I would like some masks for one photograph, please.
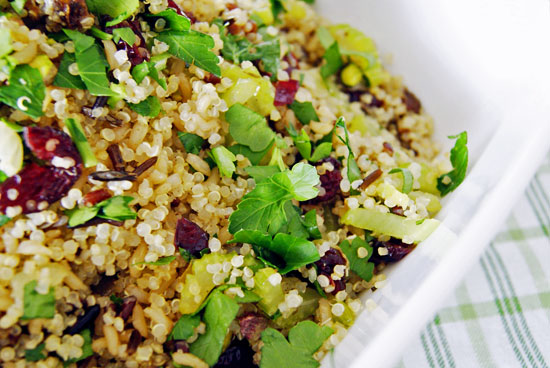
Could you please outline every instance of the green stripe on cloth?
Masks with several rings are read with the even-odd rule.
[[[441,327],[441,322],[440,317],[441,316],[437,315],[434,319],[434,325],[436,329],[444,351],[449,365],[451,368],[455,368],[455,362],[448,343],[447,339],[443,330]]]
[[[540,203],[540,199],[539,199],[537,194],[532,188],[532,183],[526,192],[526,197],[532,208],[536,216],[539,221],[540,226],[543,232],[546,236],[550,237],[549,222],[548,216],[546,215],[544,210],[539,208]]]
[[[429,338],[435,353],[436,359],[439,367],[445,367],[445,362],[442,355],[441,350],[437,342],[433,333],[432,326],[433,323],[429,323],[426,329]]]
[[[513,241],[515,241],[538,238],[545,235],[544,230],[539,226],[535,227],[525,228],[516,228],[514,227],[502,232],[498,233],[495,238],[493,242],[499,243]]]
[[[425,334],[423,332],[420,337],[421,341],[426,357],[428,363],[430,367],[431,368],[435,368],[434,360],[433,359],[432,354],[426,340]]]

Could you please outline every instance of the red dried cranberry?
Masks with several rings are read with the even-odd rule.
[[[222,353],[217,362],[214,366],[214,368],[258,368],[253,362],[253,357],[255,353],[250,346],[247,340],[242,340],[234,339],[228,348]]]
[[[336,280],[332,279],[332,275],[334,271],[334,267],[337,265],[346,265],[347,261],[342,254],[341,251],[335,248],[330,248],[321,258],[319,261],[315,262],[315,266],[317,267],[317,274],[325,276],[329,278],[330,284],[334,286],[333,294],[335,294],[339,291],[345,289],[345,283],[343,279]]]
[[[419,100],[414,94],[407,89],[405,89],[404,92],[403,97],[402,99],[405,104],[408,111],[411,111],[417,114],[420,113],[421,105],[420,101]]]
[[[256,341],[260,339],[260,336],[263,330],[267,329],[268,322],[266,318],[259,314],[255,313],[249,313],[238,318],[241,333],[244,337],[250,341]]]
[[[416,245],[414,244],[404,244],[401,240],[392,238],[388,241],[380,241],[376,240],[373,244],[373,254],[370,260],[376,264],[383,263],[392,263],[400,261],[402,259],[412,251]],[[389,254],[382,256],[379,254],[378,249],[383,247],[386,248]]]
[[[82,163],[81,158],[69,135],[60,130],[49,127],[26,127],[23,132],[24,139],[27,146],[37,158],[51,163],[54,157],[65,158],[72,158],[76,166]]]
[[[282,106],[290,104],[294,101],[294,98],[299,88],[299,82],[293,79],[286,81],[279,81],[275,83],[276,92],[275,96],[274,105],[277,106]]]
[[[342,179],[341,170],[341,165],[339,161],[331,157],[327,157],[315,165],[317,166],[321,165],[325,162],[329,162],[333,165],[334,169],[331,171],[327,171],[320,176],[321,187],[324,189],[325,193],[307,202],[307,203],[312,204],[316,204],[329,201],[333,199],[336,195],[340,193],[340,183]]]
[[[208,83],[215,84],[213,85],[218,84],[221,82],[221,78],[211,73],[207,73],[205,77],[204,76],[204,81]]]
[[[176,230],[174,244],[178,247],[187,251],[194,256],[199,256],[201,251],[207,248],[208,246],[209,235],[195,223],[185,218],[178,219]]]
[[[131,28],[134,33],[137,37],[136,41],[133,45],[129,45],[128,43],[121,39],[116,43],[117,50],[123,50],[127,52],[128,59],[133,66],[140,64],[145,61],[149,61],[149,52],[145,46],[146,45],[145,40],[142,34],[141,26],[138,20],[126,20],[120,23],[110,27],[105,27],[105,32],[112,33],[114,28]]]

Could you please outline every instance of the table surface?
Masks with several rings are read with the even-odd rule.
[[[437,367],[531,367],[549,368],[550,363],[550,155],[549,153],[500,231],[490,244],[478,263],[468,272],[467,276],[407,350],[396,368]]]

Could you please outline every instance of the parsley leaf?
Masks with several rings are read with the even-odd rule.
[[[65,124],[69,131],[70,135],[78,150],[83,160],[84,166],[88,168],[92,167],[97,165],[97,160],[85,135],[82,127],[79,121],[73,118],[65,119]]]
[[[442,196],[444,196],[453,191],[463,182],[466,174],[468,163],[467,132],[466,131],[454,136],[449,136],[450,139],[456,139],[455,145],[450,152],[450,160],[453,167],[453,170],[437,178],[437,188],[440,192]]]
[[[322,143],[318,145],[314,152],[311,156],[310,161],[313,162],[317,162],[329,156],[332,151],[332,142],[322,142]]]
[[[65,52],[61,60],[58,71],[52,84],[59,87],[67,88],[71,88],[85,90],[86,86],[80,77],[69,73],[68,69],[70,65],[76,62],[75,54],[71,53]]]
[[[118,221],[123,221],[129,219],[135,219],[137,215],[128,205],[133,199],[133,197],[125,196],[115,196],[100,202],[93,206],[76,208],[64,212],[69,217],[68,224],[69,227],[74,227],[83,224],[96,217]]]
[[[229,131],[232,137],[239,143],[248,146],[252,151],[257,152],[262,151],[270,146],[275,136],[275,134],[267,124],[266,119],[261,115],[241,104],[234,104],[225,114],[225,118],[229,125]]]
[[[302,321],[291,329],[288,336],[288,340],[278,331],[272,328],[268,328],[262,332],[261,339],[264,344],[261,350],[262,356],[260,364],[260,368],[278,368],[287,366],[290,360],[293,366],[307,368],[314,368],[319,367],[320,363],[313,358],[313,354],[318,350],[326,339],[333,333],[332,329],[326,326],[322,327],[311,321]]]
[[[117,95],[110,89],[110,84],[108,79],[106,70],[109,65],[106,60],[104,52],[96,42],[94,38],[83,34],[77,31],[67,29],[63,29],[66,35],[74,42],[75,50],[75,57],[79,72],[80,77],[92,95],[101,96],[113,96]]]
[[[302,103],[294,100],[292,104],[288,106],[293,110],[293,111],[298,119],[303,125],[307,125],[312,121],[318,121],[320,120],[311,102],[304,102]]]
[[[117,296],[113,294],[114,295],[111,295],[109,299],[115,304],[118,305],[122,305],[124,301],[123,298]]]
[[[41,360],[45,358],[46,358],[46,356],[43,352],[43,351],[45,347],[45,343],[41,343],[33,349],[31,349],[25,350],[25,360],[29,362],[33,362]]]
[[[280,172],[280,170],[278,166],[250,166],[245,168],[245,171],[254,179],[256,183],[260,182],[269,177],[279,172]]]
[[[0,214],[0,227],[1,227],[7,223],[11,220],[11,218],[3,214]]]
[[[82,354],[81,356],[77,358],[73,358],[66,361],[63,364],[64,367],[67,367],[74,363],[81,361],[93,355],[94,353],[92,349],[92,340],[91,333],[90,329],[84,329],[80,334],[83,338],[84,339],[84,343],[82,347]]]
[[[164,69],[166,59],[170,57],[168,53],[157,55],[152,57],[150,61],[139,64],[135,66],[132,70],[132,76],[137,84],[141,83],[146,76],[150,76],[154,80],[166,91],[167,87],[166,80],[159,73],[160,70]]]
[[[218,291],[214,291],[210,296],[208,303],[206,306],[203,319],[206,325],[206,332],[198,338],[195,342],[190,345],[190,352],[203,360],[210,366],[215,365],[218,359],[221,354],[225,339],[229,326],[237,315],[239,308],[238,302]]]
[[[175,324],[167,340],[186,340],[193,336],[195,328],[199,325],[200,321],[200,317],[197,313],[193,315],[182,315],[179,319]]]
[[[320,258],[317,248],[313,243],[302,238],[282,233],[276,234],[274,238],[258,230],[240,230],[234,236],[233,242],[248,243],[253,245],[255,251],[260,259],[264,260],[267,264],[277,268],[281,274],[285,274],[308,264],[318,261]]]
[[[0,170],[0,183],[4,182],[8,177],[8,176],[4,171]]]
[[[139,262],[138,262],[133,265],[141,265],[143,264],[157,266],[162,266],[170,264],[170,263],[176,259],[176,256],[168,256],[164,257],[157,258],[159,259],[158,260],[153,262],[145,262],[147,261]]]
[[[343,65],[339,48],[338,43],[334,42],[325,52],[323,58],[325,62],[321,67],[320,71],[321,75],[324,79],[338,72]]]
[[[0,86],[0,101],[18,110],[22,111],[33,118],[37,118],[43,115],[42,106],[45,96],[45,86],[41,75],[39,71],[26,64],[18,65],[11,71],[8,85]]]
[[[121,28],[117,28],[113,29],[113,39],[115,43],[118,43],[121,39],[127,43],[128,45],[133,46],[135,43],[137,38],[135,34],[130,27],[122,27]]]
[[[350,269],[367,282],[373,277],[374,264],[368,261],[373,253],[373,249],[368,242],[369,242],[373,239],[370,235],[366,234],[366,241],[358,237],[354,238],[351,243],[347,240],[345,240],[340,244],[340,248],[350,263]],[[359,258],[358,251],[361,248],[365,248],[368,254],[363,258]]]
[[[348,179],[351,183],[362,178],[361,172],[354,158],[354,156],[349,140],[349,133],[344,120],[341,116],[337,122],[335,126],[343,128],[345,133],[345,139],[339,136],[338,135],[338,139],[347,146],[349,153],[347,161],[347,173]]]
[[[273,14],[274,19],[277,19],[280,13],[285,11],[282,0],[270,0],[271,9]]]
[[[291,124],[288,129],[289,134],[293,140],[300,154],[307,160],[312,162],[316,162],[320,160],[329,156],[332,151],[332,142],[321,142],[312,155],[312,144],[308,135],[303,128],[301,131],[299,136],[295,129]]]
[[[21,15],[23,10],[26,3],[26,0],[13,0],[8,2],[10,3],[10,4],[13,9],[17,14]]]
[[[219,146],[212,149],[211,152],[212,157],[218,167],[219,171],[221,175],[229,178],[232,176],[236,169],[234,162],[236,161],[235,155],[231,152],[224,146]]]
[[[86,0],[89,11],[97,15],[108,15],[113,18],[124,16],[124,18],[120,19],[119,18],[119,22],[129,17],[135,13],[139,8],[139,0]],[[112,26],[113,24],[107,25]]]
[[[228,150],[235,154],[235,155],[240,154],[248,158],[252,165],[258,165],[261,161],[272,148],[273,144],[267,146],[264,150],[257,152],[252,151],[247,145],[237,144],[229,147],[228,146]]]
[[[36,291],[37,281],[33,280],[24,285],[24,295],[23,302],[24,306],[23,310],[23,314],[19,319],[26,320],[40,318],[46,318],[50,319],[54,317],[55,311],[55,301],[56,303],[54,288],[50,288],[48,294],[41,294]]]
[[[404,168],[393,168],[388,174],[401,173],[402,175],[403,180],[402,193],[408,194],[412,189],[414,179],[412,174],[408,169]]]
[[[198,67],[217,76],[221,75],[220,67],[218,66],[219,60],[217,55],[210,51],[214,46],[214,41],[212,37],[206,34],[191,30],[186,32],[180,31],[163,31],[156,38],[169,46],[168,52],[190,64],[194,64]]]
[[[195,134],[184,132],[178,132],[178,137],[183,145],[187,153],[198,154],[204,144],[205,140],[201,137]]]
[[[318,193],[316,186],[320,183],[318,174],[313,166],[302,163],[298,163],[289,171],[277,173],[261,182],[257,184],[255,188],[244,196],[242,201],[238,204],[237,209],[230,215],[229,231],[233,234],[242,229],[249,230],[257,230],[274,234],[283,226],[287,219],[284,210],[284,205],[288,200],[295,199],[300,201],[304,201],[315,197]]]
[[[136,104],[131,103],[127,103],[129,108],[141,115],[151,117],[156,117],[160,114],[161,110],[160,100],[155,96],[148,96],[146,99]]]
[[[154,14],[149,14],[146,16],[155,17],[161,17],[166,20],[167,26],[165,29],[169,29],[177,31],[188,31],[190,27],[191,23],[188,17],[179,15],[174,9],[168,8],[167,9],[158,13]]]

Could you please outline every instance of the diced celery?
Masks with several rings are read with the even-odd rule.
[[[0,147],[3,147],[0,151],[0,170],[4,172],[8,177],[16,174],[23,166],[23,159],[24,149],[22,141],[19,135],[3,121],[0,120]]]
[[[84,164],[87,168],[96,166],[98,162],[88,141],[85,134],[81,124],[77,119],[70,118],[65,120],[65,124],[69,131],[70,135],[78,150],[80,154]]]
[[[341,303],[344,307],[344,311],[342,315],[333,317],[335,321],[342,323],[344,326],[349,327],[352,325],[355,319],[355,314],[346,303]]]
[[[307,14],[306,12],[305,5],[303,2],[297,1],[288,1],[284,3],[283,3],[289,17],[295,20],[300,20],[305,18]]]
[[[213,283],[213,274],[207,272],[206,267],[209,265],[219,263],[221,264],[226,261],[230,262],[235,253],[226,254],[212,253],[204,255],[202,258],[192,260],[182,277],[184,281],[181,293],[180,306],[180,312],[183,314],[191,314],[195,312],[204,301],[208,295],[216,285]]]
[[[267,279],[278,271],[272,268],[263,268],[256,272],[254,279],[255,285],[253,291],[262,298],[258,305],[265,313],[271,316],[276,313],[278,309],[278,305],[284,301],[284,295],[281,283],[274,285]]]
[[[2,40],[2,42],[0,42],[0,58],[4,56],[10,54],[13,49],[12,47],[11,32],[9,29],[5,28],[0,28],[0,40]]]
[[[414,191],[414,192],[409,193],[409,197],[415,200],[422,197],[429,199],[429,203],[427,204],[426,208],[429,213],[433,215],[440,211],[441,209],[441,205],[439,199],[437,196],[430,193],[422,192],[418,191]]]
[[[252,14],[257,16],[262,21],[264,25],[269,25],[273,24],[274,20],[273,14],[270,8],[268,8],[270,7],[259,10],[257,10]]]
[[[54,68],[54,65],[50,59],[45,55],[39,55],[33,59],[29,65],[34,68],[38,69],[43,79],[46,79],[51,73]]]
[[[365,57],[360,55],[361,52],[372,54],[377,59],[378,55],[376,47],[372,39],[366,36],[360,31],[347,24],[337,24],[329,27],[329,31],[338,43],[343,54],[359,53],[356,55],[351,55],[350,59],[362,69],[367,69],[372,63]]]
[[[313,315],[318,308],[319,302],[320,297],[318,293],[312,289],[307,288],[305,292],[299,294],[303,299],[302,304],[298,307],[296,311],[289,316],[285,318],[281,316],[274,321],[279,327],[284,328],[290,328],[302,321]]]
[[[377,194],[384,199],[388,199],[392,201],[396,205],[404,208],[408,205],[409,201],[407,194],[402,193],[392,185],[385,182],[381,182],[383,183],[378,184],[376,190]]]
[[[274,108],[274,92],[272,84],[267,80],[263,78],[255,68],[250,68],[245,71],[237,66],[230,66],[222,69],[222,77],[230,78],[234,84],[221,95],[229,107],[237,103],[241,103],[264,116],[269,115]]]
[[[437,183],[438,173],[427,165],[421,162],[421,174],[418,180],[420,187],[419,186],[420,191],[430,193],[436,195],[440,195],[440,194],[437,188]]]
[[[351,132],[358,131],[363,135],[368,134],[372,136],[376,136],[380,134],[380,128],[378,122],[373,118],[369,116],[362,114],[357,114],[350,120],[349,125],[349,129]]]
[[[345,224],[401,239],[406,237],[416,243],[425,240],[438,226],[440,222],[434,219],[426,219],[420,223],[415,220],[390,213],[382,213],[373,209],[357,208],[349,210],[341,219],[341,222]]]
[[[385,70],[383,69],[381,65],[378,64],[374,66],[363,71],[365,75],[369,81],[370,86],[375,86],[388,82],[390,78],[390,74]]]

